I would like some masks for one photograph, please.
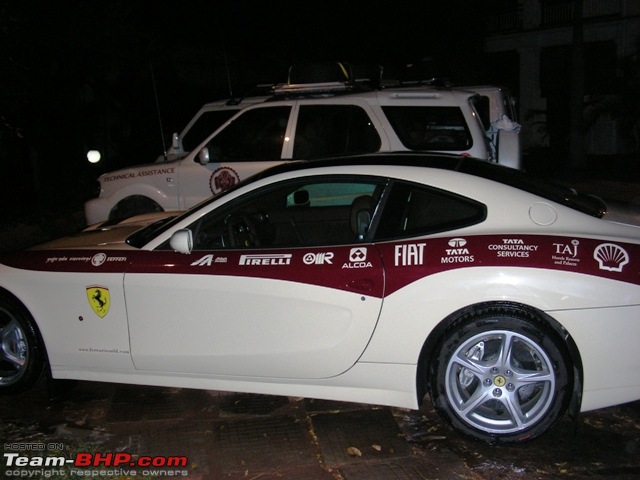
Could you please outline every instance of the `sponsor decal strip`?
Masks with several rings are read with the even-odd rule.
[[[3,263],[13,267],[31,270],[61,272],[105,273],[114,272],[218,275],[277,279],[347,290],[352,280],[371,279],[375,282],[370,294],[376,296],[388,295],[421,278],[456,269],[478,267],[514,267],[537,268],[586,274],[640,285],[640,245],[587,238],[531,235],[489,235],[485,236],[445,237],[369,245],[263,250],[228,250],[197,252],[187,255],[166,251],[111,251],[94,253],[85,251],[30,251],[4,258]],[[87,292],[98,316],[103,312],[101,302],[108,298],[108,291],[94,289]]]

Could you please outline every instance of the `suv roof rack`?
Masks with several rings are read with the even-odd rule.
[[[288,80],[286,84],[275,85],[272,90],[275,95],[329,94],[345,93],[353,90],[379,88],[382,76],[382,67],[377,65],[354,65],[343,62],[328,62],[324,63],[318,63],[294,65],[289,68]]]

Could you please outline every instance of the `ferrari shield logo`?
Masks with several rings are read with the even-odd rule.
[[[92,286],[86,288],[87,299],[93,311],[101,318],[105,317],[109,310],[110,306],[110,297],[108,288],[99,286]]]

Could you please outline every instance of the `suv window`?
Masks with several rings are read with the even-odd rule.
[[[387,106],[382,108],[392,127],[405,147],[412,150],[466,150],[472,147],[473,141],[462,112],[459,107],[431,107],[409,106]]]
[[[293,159],[302,159],[353,154],[373,153],[379,150],[381,145],[381,140],[367,113],[360,106],[350,105],[302,105],[299,110],[293,154]]]
[[[222,110],[216,110],[203,112],[185,134],[182,138],[183,149],[187,152],[189,152],[196,148],[203,140],[239,111],[238,109],[226,109]]]
[[[207,145],[211,161],[217,162],[224,161],[273,161],[281,158],[286,129],[291,109],[290,105],[250,109],[244,112],[223,130],[209,141]]]
[[[392,187],[389,197],[386,201],[381,219],[376,231],[375,240],[382,240],[410,236],[431,234],[461,228],[482,222],[486,217],[486,206],[473,200],[447,192],[436,189],[408,183],[396,182]]]
[[[310,177],[293,181],[288,181],[275,187],[267,187],[257,194],[252,193],[237,201],[223,211],[216,210],[191,226],[194,236],[194,250],[203,250],[229,248],[266,248],[290,246],[316,246],[354,243],[363,239],[366,234],[374,210],[376,194],[382,187],[381,183],[367,179],[337,179]]]

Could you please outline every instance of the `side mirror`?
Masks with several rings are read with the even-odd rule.
[[[191,230],[187,229],[182,229],[177,231],[171,236],[170,241],[170,245],[173,249],[179,253],[190,254],[192,250],[193,246],[193,238]]]
[[[176,151],[181,151],[182,149],[182,143],[179,134],[175,131],[172,135],[172,149]]]
[[[205,165],[209,163],[210,161],[209,149],[206,147],[204,147],[199,151],[198,156],[198,161],[201,165]]]

